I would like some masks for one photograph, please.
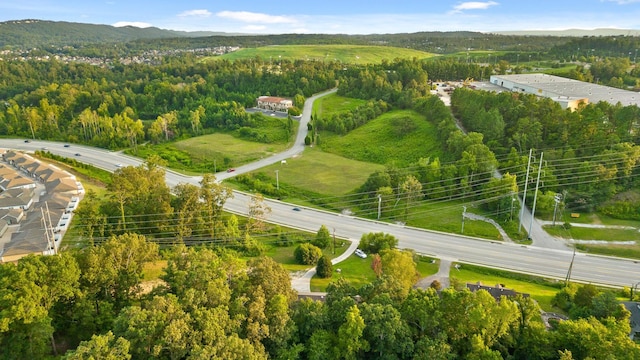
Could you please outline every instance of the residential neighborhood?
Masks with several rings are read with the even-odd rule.
[[[1,158],[0,165],[0,262],[14,262],[29,254],[38,254],[49,255],[57,252],[64,233],[84,193],[83,185],[71,174],[51,164],[44,163],[27,154],[10,150],[0,149]]]

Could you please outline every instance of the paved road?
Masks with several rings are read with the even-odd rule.
[[[274,200],[266,200],[267,204],[273,209],[269,220],[275,223],[314,232],[323,224],[336,229],[336,236],[351,239],[359,239],[366,232],[383,232],[392,234],[399,239],[399,248],[412,248],[420,253],[453,260],[561,279],[565,278],[572,260],[573,253],[565,247],[559,248],[540,246],[541,242],[534,242],[534,246],[528,246],[490,241],[400,226],[301,207],[302,211],[292,211],[294,205]],[[573,266],[571,280],[576,281],[615,286],[629,286],[640,281],[640,261],[576,254]],[[22,140],[1,139],[0,148],[4,147],[28,150],[36,150],[46,147],[53,153],[75,158],[75,153],[80,153],[79,160],[110,171],[116,170],[116,164],[129,165],[138,165],[140,160],[115,152],[75,145],[64,147],[62,143],[35,141],[26,143]],[[235,173],[222,173],[216,174],[219,180],[247,171],[251,171],[288,158],[304,150],[303,140],[306,135],[306,123],[310,118],[312,97],[305,103],[304,114],[300,124],[303,130],[299,131],[297,140],[293,147],[285,152],[261,161],[237,168]],[[234,197],[225,204],[225,210],[240,214],[247,214],[250,195],[234,191]],[[201,178],[184,176],[173,172],[167,172],[167,185],[172,187],[180,183],[191,183],[197,185]],[[534,240],[543,239],[546,234],[536,222],[533,227],[532,236]]]

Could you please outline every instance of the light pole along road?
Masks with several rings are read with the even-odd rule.
[[[564,280],[571,265],[571,281],[590,283],[617,287],[630,286],[640,280],[640,261],[578,253],[573,256],[573,251],[566,249],[552,249],[492,241],[401,226],[297,206],[274,200],[264,200],[273,209],[268,221],[286,226],[314,232],[322,225],[335,229],[336,236],[358,241],[364,233],[375,232],[389,233],[399,239],[399,247],[412,249],[419,253],[466,263],[471,263],[485,266]],[[124,166],[142,164],[141,160],[116,152],[76,145],[65,147],[61,143],[33,140],[27,143],[23,140],[9,139],[1,139],[0,148],[10,148],[31,151],[45,148],[55,154],[70,157],[109,171],[113,171],[118,168],[116,164]],[[285,152],[263,160],[237,168],[234,173],[217,173],[216,177],[221,180],[239,173],[247,172],[288,158],[302,151],[304,147],[302,140],[306,133],[306,124],[309,120],[313,96],[305,104],[304,114],[300,122],[300,129],[294,146]],[[227,201],[224,210],[243,215],[248,213],[250,194],[234,191],[234,198]],[[186,176],[167,170],[166,181],[168,186],[173,187],[181,182],[199,185],[200,177]],[[295,206],[303,211],[293,211]]]

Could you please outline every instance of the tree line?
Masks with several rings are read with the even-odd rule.
[[[615,294],[587,285],[566,287],[553,300],[572,314],[572,319],[546,324],[542,319],[538,305],[530,298],[520,295],[513,298],[501,297],[499,302],[484,290],[472,292],[456,281],[451,288],[439,290],[436,284],[426,289],[414,289],[416,269],[414,256],[409,252],[395,249],[395,242],[385,234],[366,234],[360,243],[375,259],[372,264],[377,280],[358,289],[343,279],[337,279],[328,286],[324,301],[298,298],[291,287],[288,273],[270,258],[256,257],[244,262],[235,252],[219,247],[176,247],[160,253],[158,246],[141,235],[125,232],[98,245],[53,256],[28,256],[13,264],[0,264],[0,356],[5,359],[54,357],[68,359],[116,358],[121,359],[247,359],[418,359],[637,359],[640,355],[640,347],[629,338],[629,313],[615,298]],[[145,265],[161,257],[167,260],[159,279],[152,287],[142,279]]]

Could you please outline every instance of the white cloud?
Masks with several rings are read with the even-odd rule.
[[[180,17],[209,17],[213,14],[211,12],[205,9],[198,9],[194,10],[191,10],[185,11],[177,15]]]
[[[255,23],[264,23],[268,24],[287,23],[295,23],[298,21],[294,18],[285,16],[278,16],[260,13],[256,13],[243,11],[222,11],[215,14],[219,17],[240,21],[242,22]]]
[[[640,2],[640,0],[603,0],[601,1],[610,2],[614,2],[620,5],[624,5],[633,3],[637,3]]]
[[[485,10],[492,6],[498,5],[498,3],[493,1],[489,1],[485,2],[464,2],[454,6],[453,11],[456,12],[461,12],[467,10]]]
[[[153,25],[149,23],[141,22],[133,22],[121,21],[113,24],[114,27],[120,27],[131,26],[141,28],[145,28],[152,27]]]

